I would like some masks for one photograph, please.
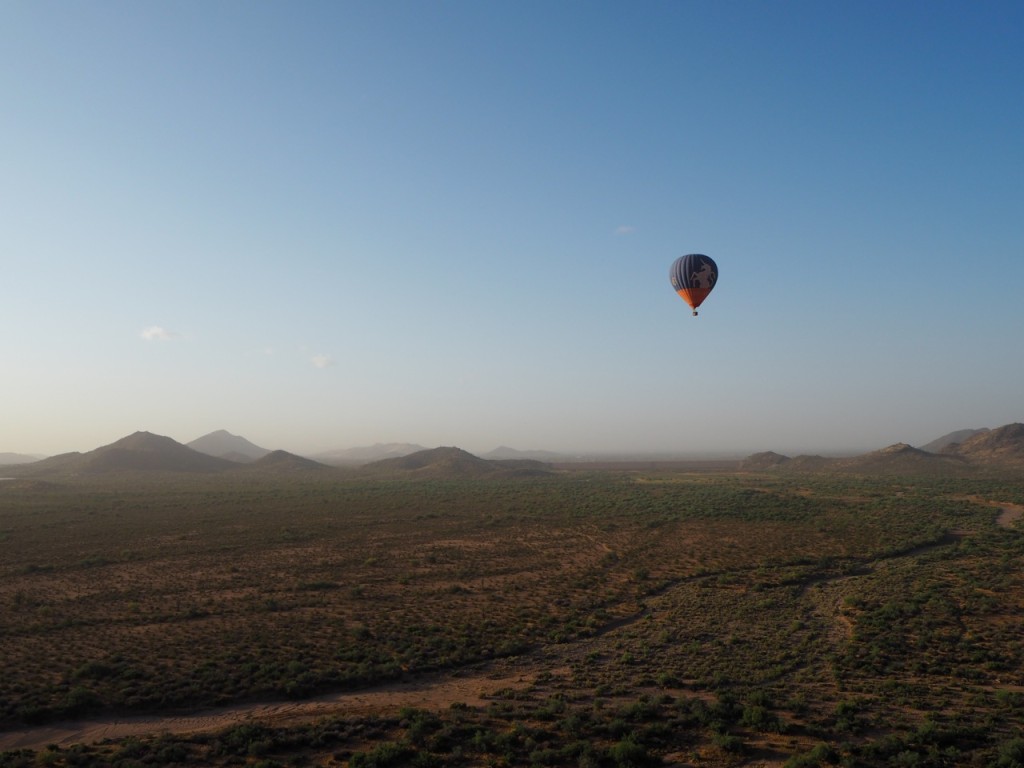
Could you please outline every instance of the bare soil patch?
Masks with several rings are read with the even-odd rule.
[[[1020,505],[1000,503],[1000,511],[996,519],[996,524],[1004,528],[1013,528],[1016,524],[1024,515],[1024,506]]]

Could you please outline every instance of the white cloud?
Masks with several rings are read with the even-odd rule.
[[[333,365],[333,360],[327,354],[318,354],[313,356],[310,360],[313,366],[317,368],[322,369]]]
[[[634,229],[633,225],[620,225],[614,230],[614,234],[619,236],[623,235],[627,235],[633,233]]]
[[[166,341],[178,337],[178,334],[160,326],[149,326],[141,330],[140,337],[147,341]]]

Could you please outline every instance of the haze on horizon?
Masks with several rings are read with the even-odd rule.
[[[0,215],[4,343],[0,451],[46,454],[90,450],[142,429],[186,442],[223,428],[263,446],[302,453],[387,442],[456,446],[479,453],[504,445],[526,450],[715,453],[859,451],[901,442],[921,444],[953,430],[1022,422],[1024,239],[1024,5],[1015,2],[795,3],[402,3],[60,3],[44,0],[0,5],[0,79],[8,120],[0,121]],[[720,284],[694,319],[668,283],[669,264],[689,251],[708,253],[720,266]]]

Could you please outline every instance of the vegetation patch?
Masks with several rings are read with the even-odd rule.
[[[655,765],[672,763],[814,765],[1014,765],[1022,744],[1024,538],[985,502],[1024,497],[1017,479],[878,476],[615,470],[566,471],[542,477],[375,479],[326,474],[235,480],[223,476],[75,479],[45,494],[12,485],[0,493],[0,750],[24,730],[71,718],[107,719],[279,701],[305,702],[328,693],[385,692],[396,683],[492,676],[529,681],[463,701],[438,699],[428,706],[383,705],[355,714],[344,706],[294,722],[248,721],[221,731],[132,736],[115,741],[0,751],[0,766],[185,764],[336,765]]]

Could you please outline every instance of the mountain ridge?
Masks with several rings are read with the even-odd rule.
[[[279,450],[269,451],[222,429],[184,445],[168,437],[140,430],[116,441],[84,453],[73,452],[5,467],[5,474],[19,477],[67,474],[93,474],[124,471],[220,472],[250,466],[256,471],[278,472],[347,467],[357,462],[333,464]],[[753,454],[738,462],[740,471],[833,471],[894,474],[945,472],[958,475],[985,469],[1024,469],[1024,424],[1013,423],[992,429],[961,430],[942,437],[928,445],[943,444],[950,435],[965,435],[962,441],[944,444],[939,453],[901,443],[850,457],[829,458],[816,455],[787,456],[770,450]],[[358,451],[401,454],[361,463],[366,475],[481,477],[489,475],[546,474],[554,470],[551,462],[525,458],[497,459],[478,456],[453,446],[425,449],[409,443],[394,443],[325,454],[356,456]],[[487,455],[558,457],[552,452],[523,451],[502,447]],[[249,452],[217,456],[191,447],[195,442],[211,451],[232,446]],[[263,452],[257,459],[251,454]]]
[[[47,457],[42,456],[18,453],[14,452],[0,452],[0,466],[27,464],[39,461]]]
[[[442,477],[533,476],[551,473],[550,465],[537,461],[523,459],[503,460],[484,459],[457,447],[440,447],[419,451],[405,456],[381,460],[364,465],[361,469],[362,473],[372,475],[399,475],[421,477]]]
[[[750,455],[739,464],[742,471],[773,470],[826,470],[856,472],[868,474],[903,474],[947,472],[953,474],[961,474],[987,468],[1000,469],[1024,468],[1024,424],[1012,423],[993,429],[964,430],[952,433],[928,444],[941,446],[941,451],[929,451],[903,443],[897,443],[878,450],[851,457],[835,458],[800,456],[792,458],[769,451]],[[945,442],[952,435],[966,435],[962,442]]]
[[[397,472],[422,474],[454,474],[460,476],[478,476],[491,473],[496,470],[492,463],[459,448],[446,446],[418,451],[413,453],[398,457],[383,459],[366,464],[362,468],[363,472],[372,474]]]
[[[917,447],[930,453],[942,453],[945,448],[952,444],[961,442],[964,440],[977,434],[991,431],[987,428],[979,428],[975,429],[964,429],[958,430],[948,433],[925,444]]]
[[[193,450],[169,437],[158,435],[145,431],[137,431],[114,442],[84,453],[74,452],[59,455],[19,467],[27,474],[97,474],[125,471],[213,472],[231,468],[238,464]]]
[[[398,458],[428,449],[418,444],[394,442],[390,443],[377,443],[372,445],[318,452],[308,456],[321,463],[337,466],[349,466],[363,464],[391,458]]]
[[[255,461],[269,454],[270,450],[257,445],[244,438],[221,429],[202,436],[185,444],[187,447],[205,454],[234,461]]]
[[[274,450],[248,464],[246,468],[258,471],[278,473],[312,472],[332,469],[332,467],[317,461],[282,450]]]
[[[990,461],[1000,463],[1024,463],[1024,423],[1012,423],[994,429],[979,431],[960,442],[948,445],[943,449],[945,453],[970,459]]]

